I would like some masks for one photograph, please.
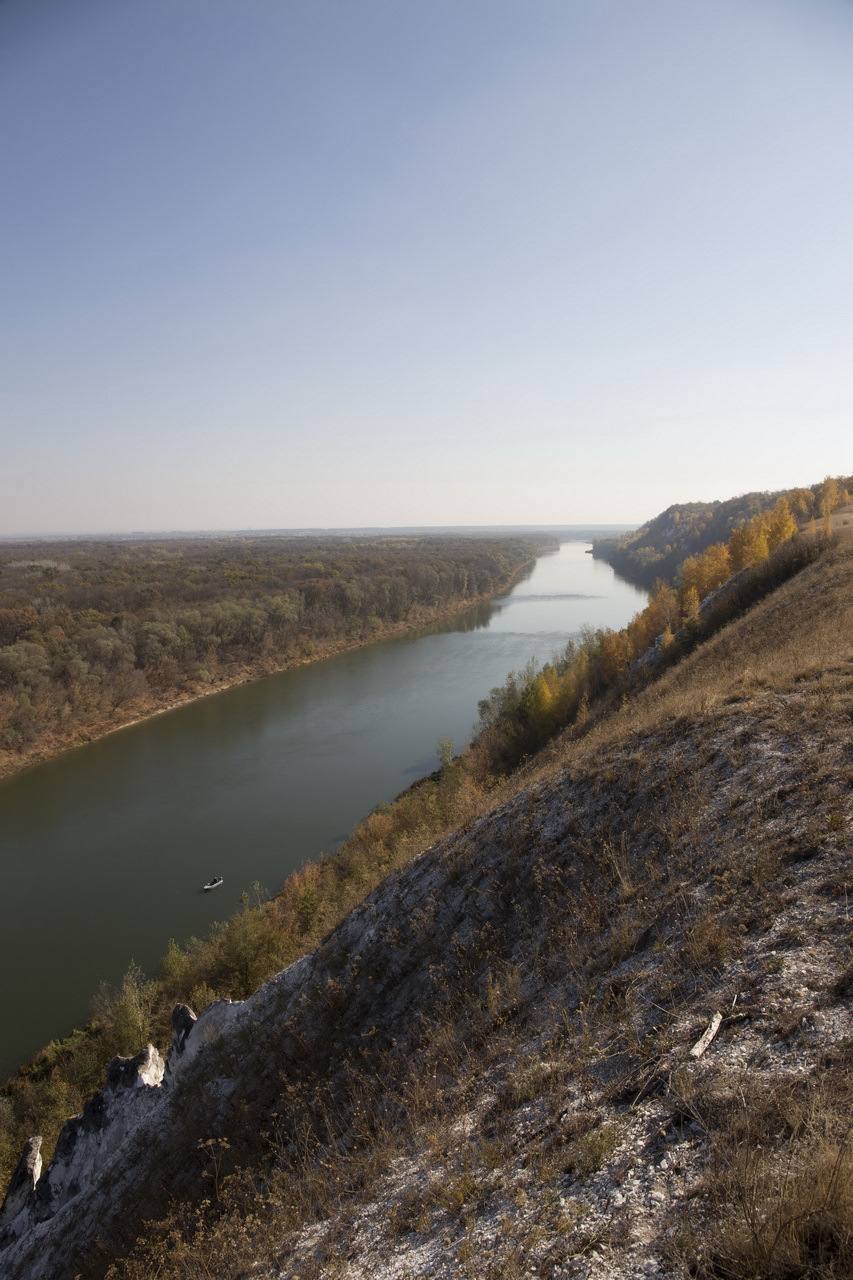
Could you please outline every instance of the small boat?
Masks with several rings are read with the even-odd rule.
[[[221,886],[225,879],[221,876],[217,876],[210,881],[204,884],[203,891],[207,892]]]

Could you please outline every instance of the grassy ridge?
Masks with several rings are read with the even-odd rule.
[[[700,554],[714,544],[728,543],[733,532],[762,514],[769,513],[781,499],[785,500],[795,520],[802,524],[812,519],[820,521],[830,512],[849,499],[849,490],[853,490],[853,477],[839,476],[806,487],[772,492],[753,492],[723,501],[674,504],[636,530],[613,538],[596,540],[592,554],[605,560],[630,580],[652,588],[656,579],[674,582],[685,560]]]

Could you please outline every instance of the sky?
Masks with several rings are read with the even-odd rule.
[[[640,522],[673,503],[804,484],[853,469],[853,0],[259,0],[0,0],[0,427],[3,474],[0,535],[196,529]]]

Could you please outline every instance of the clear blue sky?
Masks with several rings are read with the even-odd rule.
[[[807,482],[853,468],[853,2],[833,0],[0,0],[0,131],[2,135],[0,413],[4,478],[0,533],[257,527],[639,521],[673,502]]]

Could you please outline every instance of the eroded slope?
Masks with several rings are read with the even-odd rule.
[[[18,1212],[3,1262],[9,1278],[97,1276],[130,1247],[145,1219],[165,1216],[174,1197],[207,1208],[176,1212],[114,1276],[455,1276],[684,1274],[687,1267],[717,1275],[850,1274],[845,1119],[849,1104],[851,827],[853,820],[853,660],[850,551],[842,547],[791,582],[582,739],[556,745],[516,796],[390,878],[315,951],[239,1005],[218,1004],[185,1034],[162,1083],[133,1086],[136,1115],[107,1159],[94,1159],[90,1142],[73,1195],[46,1217],[38,1188]],[[689,1052],[717,1011],[722,1027],[701,1059]],[[72,1187],[74,1154],[66,1149],[63,1187]]]

